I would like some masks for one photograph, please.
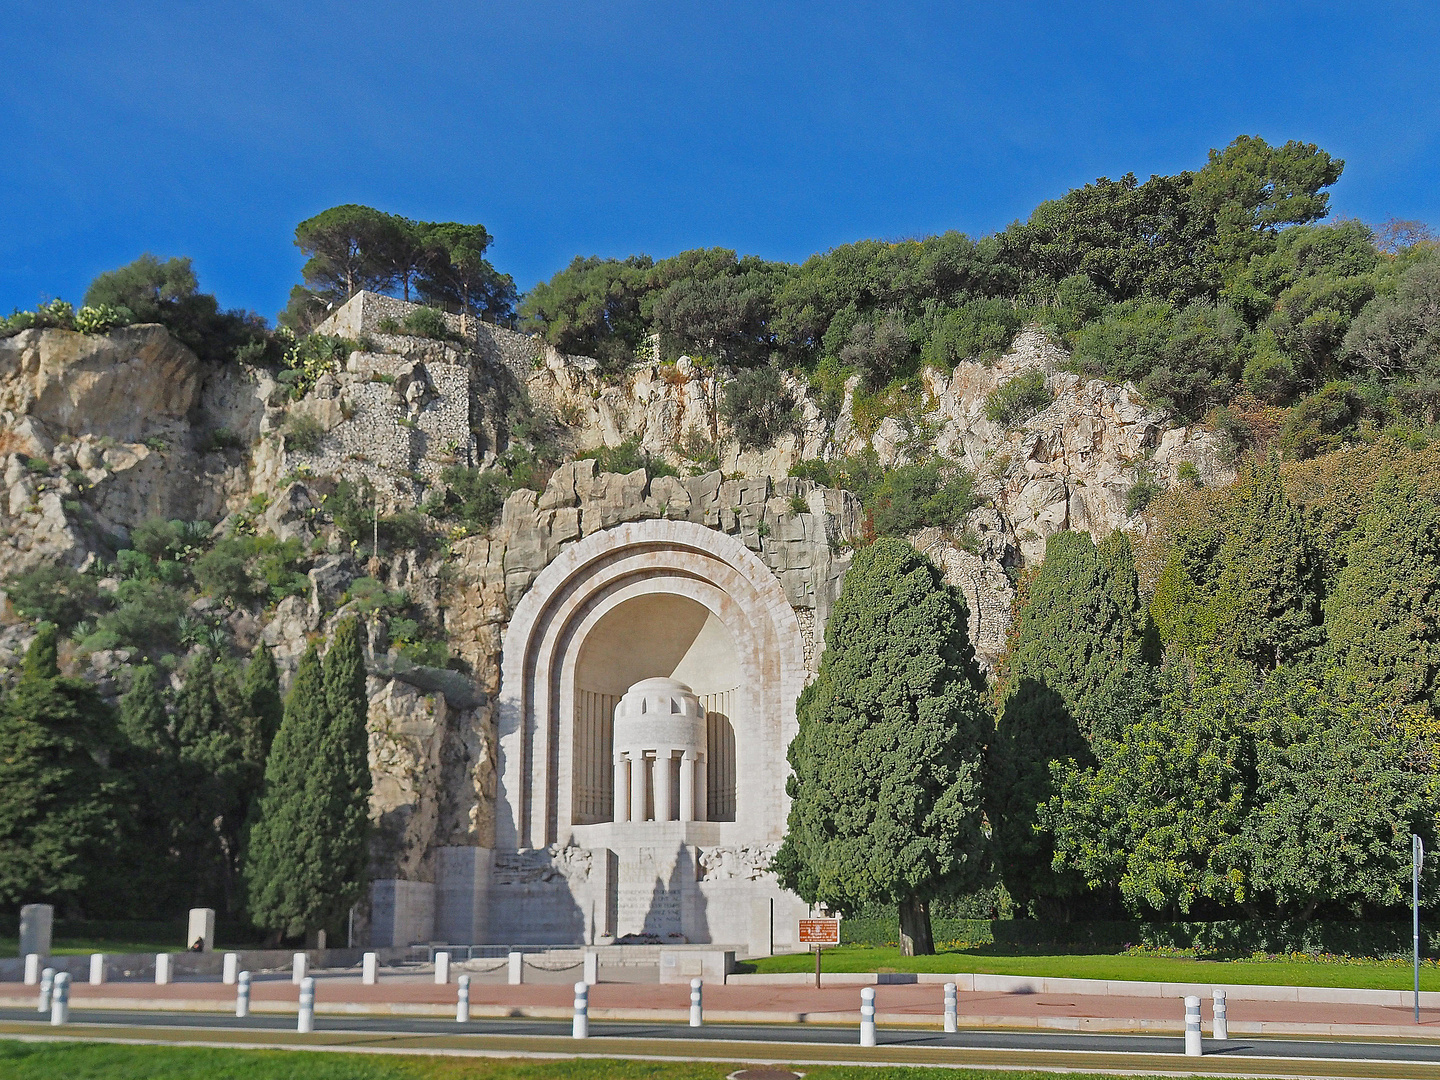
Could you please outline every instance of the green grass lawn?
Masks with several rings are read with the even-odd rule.
[[[1250,960],[1215,960],[1131,954],[1000,955],[986,948],[942,951],[933,956],[903,957],[896,947],[844,946],[823,951],[823,971],[834,972],[903,971],[907,972],[968,973],[1144,981],[1200,982],[1391,989],[1412,989],[1413,969],[1405,964],[1380,961]],[[751,962],[757,972],[814,972],[813,953],[758,958]],[[1432,963],[1421,967],[1421,988],[1440,991],[1440,969]]]
[[[85,938],[69,938],[57,937],[52,940],[51,953],[58,955],[79,955],[99,952],[113,954],[180,952],[185,951],[184,943],[178,940],[172,941],[123,942]],[[18,956],[18,938],[0,938],[0,958],[12,958]]]
[[[735,1063],[649,1062],[616,1060],[554,1061],[356,1054],[338,1052],[264,1051],[114,1045],[97,1043],[24,1043],[0,1040],[0,1075],[9,1080],[298,1080],[502,1080],[720,1080],[739,1067]],[[804,1066],[807,1080],[933,1080],[939,1073],[928,1068]],[[1052,1080],[1053,1073],[957,1069],[944,1069],[945,1080]],[[1071,1080],[1101,1080],[1097,1074],[1069,1074]]]

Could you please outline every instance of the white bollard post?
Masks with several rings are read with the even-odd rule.
[[[171,983],[173,974],[173,958],[171,954],[165,953],[156,954],[155,971],[155,985],[167,985]]]
[[[513,951],[508,954],[508,985],[521,985],[523,981],[523,954],[517,951]]]
[[[292,984],[301,986],[308,973],[308,955],[303,952],[293,953],[292,966]]]
[[[690,1004],[689,1027],[702,1027],[703,1019],[703,1004],[702,1000],[703,982],[701,978],[692,978],[690,985]]]
[[[588,985],[582,981],[574,984],[574,1012],[572,1028],[572,1037],[576,1039],[583,1039],[588,1038]]]
[[[584,970],[583,977],[585,982],[589,985],[594,985],[598,983],[598,953],[591,951],[587,951],[584,955]]]
[[[944,1032],[949,1033],[954,1033],[958,1031],[958,989],[956,983],[945,983],[944,988]]]
[[[450,956],[449,952],[436,952],[435,959],[434,983],[438,985],[448,984],[449,978]]]
[[[89,984],[94,985],[101,985],[105,982],[106,964],[105,953],[96,953],[90,955],[89,976]]]
[[[65,972],[60,972],[55,975],[51,1008],[51,1024],[57,1026],[68,1023],[70,975]]]
[[[235,1014],[238,1019],[248,1017],[250,1008],[251,984],[251,974],[247,971],[242,971],[238,973],[236,982],[237,992]]]
[[[861,991],[861,1007],[860,1040],[859,1044],[863,1047],[876,1047],[875,1003],[875,990],[871,987],[864,987]]]
[[[36,953],[26,954],[24,968],[24,985],[36,985],[39,979],[40,969],[40,955]]]
[[[56,973],[56,969],[49,967],[42,970],[39,987],[38,1013],[43,1014],[50,1011],[53,990]]]
[[[456,1021],[460,1023],[467,1023],[470,1018],[470,976],[462,974],[457,978],[457,998]]]
[[[1200,1002],[1199,996],[1185,996],[1185,1048],[1184,1052],[1186,1056],[1202,1056],[1202,1044]]]
[[[297,1020],[297,1031],[301,1033],[314,1032],[314,1018],[315,986],[313,977],[308,976],[301,980],[299,998],[299,1010]]]
[[[1228,1022],[1226,1002],[1226,992],[1222,989],[1215,989],[1213,993],[1213,1037],[1217,1040],[1228,1040]]]
[[[224,953],[222,964],[222,985],[235,985],[239,968],[239,954],[232,952]]]
[[[378,972],[378,954],[374,952],[365,952],[362,958],[362,985],[376,985]]]

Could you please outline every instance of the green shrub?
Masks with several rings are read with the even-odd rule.
[[[638,437],[624,441],[616,447],[604,447],[578,454],[579,459],[591,459],[597,461],[600,471],[626,474],[643,468],[652,479],[661,476],[679,476],[678,471],[663,460],[652,456],[648,451],[642,450]]]
[[[179,618],[189,613],[189,605],[183,593],[173,585],[161,581],[132,578],[121,582],[116,593],[116,608],[97,619],[98,632],[107,635],[107,640],[152,652],[178,644]]]
[[[59,565],[44,565],[11,577],[5,584],[7,595],[17,615],[32,622],[44,621],[54,623],[63,630],[74,626],[100,605],[101,599],[95,579],[71,568]]]
[[[244,439],[236,433],[225,427],[220,427],[213,430],[209,435],[204,445],[205,452],[220,452],[231,449],[243,449],[245,445]]]
[[[803,459],[794,463],[787,473],[791,477],[809,480],[827,488],[835,486],[829,464],[820,459]]]
[[[1044,373],[1038,369],[1024,372],[998,385],[986,396],[985,415],[993,422],[1009,427],[1018,425],[1049,406],[1054,400],[1054,394],[1047,385]]]
[[[922,349],[923,362],[950,370],[959,362],[973,360],[993,360],[1003,354],[1024,322],[1024,314],[1006,299],[984,299],[970,301],[958,307],[940,312],[934,319],[930,336]]]
[[[345,597],[345,602],[354,604],[359,612],[366,615],[382,612],[400,612],[408,606],[409,600],[404,590],[389,590],[377,579],[370,577],[362,577],[353,581]]]
[[[298,339],[285,351],[282,362],[286,370],[277,375],[277,380],[289,386],[292,398],[298,400],[309,390],[322,375],[339,370],[349,353],[354,350],[358,343],[338,337],[312,333]]]
[[[789,504],[789,509],[792,514],[805,514],[810,512],[809,501],[802,495],[797,494],[791,497]]]
[[[515,487],[514,480],[502,470],[495,468],[477,469],[456,465],[444,469],[440,477],[447,490],[426,506],[433,516],[455,519],[469,528],[485,530],[491,527],[498,519],[506,498]]]
[[[422,306],[407,314],[402,324],[405,331],[414,335],[443,341],[449,333],[444,313],[435,308]]]
[[[770,364],[741,370],[724,387],[721,408],[722,416],[735,433],[743,450],[765,449],[773,445],[777,439],[793,429],[797,420],[794,397],[785,387],[778,369]]]
[[[1132,516],[1142,511],[1159,495],[1164,492],[1164,488],[1149,471],[1141,469],[1136,480],[1127,491],[1126,502],[1127,514]]]
[[[1353,385],[1342,382],[1332,382],[1303,399],[1290,409],[1278,440],[1287,455],[1303,460],[1340,447],[1363,413],[1363,402]]]
[[[213,529],[211,523],[202,521],[188,522],[177,519],[152,518],[144,521],[131,532],[130,542],[133,549],[155,560],[180,560],[189,558],[197,554],[207,546]]]
[[[973,476],[962,469],[944,464],[938,458],[903,466],[885,473],[866,504],[876,536],[902,536],[924,527],[954,528],[975,506],[972,490]]]
[[[894,380],[913,371],[916,359],[913,342],[902,318],[895,313],[877,323],[859,322],[852,327],[839,353],[840,361],[860,373],[863,385],[871,391],[878,391]]]
[[[1189,485],[1197,488],[1202,486],[1202,478],[1197,466],[1192,461],[1184,461],[1179,466],[1177,472],[1177,478],[1180,483]]]
[[[314,417],[308,414],[293,414],[288,418],[284,440],[285,451],[313,454],[317,452],[326,433],[322,424]]]
[[[282,541],[272,535],[256,536],[237,535],[222,539],[208,552],[195,561],[193,571],[197,585],[208,594],[243,606],[262,599],[277,602],[287,596],[309,594],[309,578],[297,568],[304,556],[303,544],[296,539]]]

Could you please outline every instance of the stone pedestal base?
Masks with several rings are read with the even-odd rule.
[[[386,879],[371,882],[370,946],[385,947],[427,943],[433,939],[435,923],[435,887],[433,883]]]

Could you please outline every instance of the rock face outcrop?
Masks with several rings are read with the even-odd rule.
[[[1176,426],[1132,391],[1073,373],[1065,353],[1031,330],[994,364],[962,363],[951,373],[925,372],[919,413],[883,419],[872,433],[856,428],[853,385],[836,420],[827,420],[798,379],[785,376],[797,403],[797,426],[769,450],[741,452],[718,409],[725,375],[689,363],[643,364],[606,378],[592,359],[560,355],[533,337],[451,319],[452,340],[434,341],[396,332],[413,305],[362,293],[321,327],[360,345],[298,397],[269,370],[204,364],[159,326],[135,326],[101,335],[34,329],[0,341],[0,579],[50,560],[77,566],[113,558],[133,528],[150,517],[209,521],[298,540],[309,555],[310,594],[224,615],[237,647],[268,640],[283,670],[293,670],[310,637],[330,633],[356,579],[366,575],[408,595],[445,634],[458,671],[415,666],[372,631],[369,688],[376,876],[434,881],[433,849],[493,844],[501,642],[512,611],[538,574],[569,546],[596,532],[643,519],[680,519],[733,535],[772,569],[801,625],[807,666],[817,668],[828,614],[865,521],[856,496],[786,475],[796,461],[873,451],[886,465],[932,450],[974,471],[980,504],[957,532],[926,529],[911,538],[968,597],[971,634],[982,662],[993,667],[1005,648],[1017,570],[1042,558],[1046,538],[1061,529],[1144,530],[1144,518],[1128,513],[1127,495],[1142,476],[1173,482],[1186,461],[1208,482],[1227,479],[1211,432]],[[482,468],[541,429],[566,455],[632,440],[686,476],[605,473],[593,460],[567,460],[537,489],[510,494],[497,524],[483,536],[456,531],[435,551],[402,551],[367,560],[368,550],[343,543],[328,522],[326,500],[338,478],[370,481],[382,512],[417,509],[452,465]],[[1016,425],[988,420],[985,398],[1008,380],[1035,369],[1042,372],[1053,402]],[[17,663],[30,631],[15,622],[0,629],[0,667]],[[89,656],[86,673],[112,694],[118,653]]]

